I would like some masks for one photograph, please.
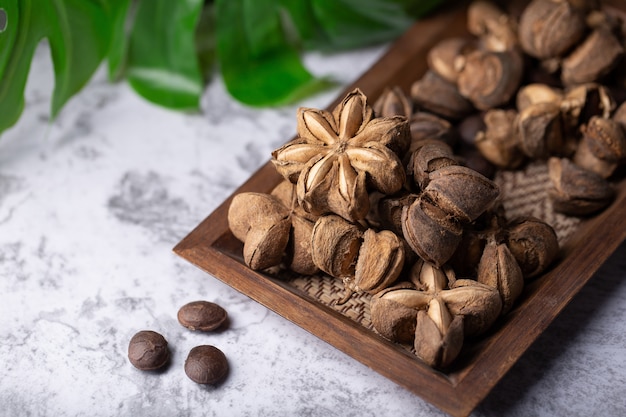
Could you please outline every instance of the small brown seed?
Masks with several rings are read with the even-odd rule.
[[[128,350],[128,358],[132,365],[141,370],[152,370],[160,368],[168,362],[170,355],[168,344],[164,337],[160,334],[156,332],[148,330],[143,330],[135,334],[130,340]]]
[[[185,362],[184,369],[188,377],[193,381],[199,384],[216,384],[222,381],[227,375],[229,368],[228,362],[226,357],[222,351],[215,347],[210,345],[201,345],[191,349]]]
[[[179,309],[177,316],[179,323],[190,330],[207,331],[211,331],[220,327],[227,320],[227,312],[220,306],[218,304],[206,301],[195,301],[186,304]]]

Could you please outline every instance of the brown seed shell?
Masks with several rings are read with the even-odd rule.
[[[422,78],[414,82],[411,86],[410,95],[420,109],[430,112],[448,119],[459,119],[471,113],[474,109],[472,103],[460,94],[456,85],[445,80],[431,70],[426,72]]]
[[[219,305],[208,301],[198,300],[186,304],[180,308],[177,314],[177,318],[180,324],[188,329],[206,332],[215,330],[225,323],[228,316],[226,310]]]
[[[484,116],[485,130],[478,132],[475,139],[475,146],[488,161],[501,168],[513,169],[519,167],[526,158],[519,148],[519,139],[515,126],[518,113],[514,110],[492,109],[486,112]]]
[[[166,339],[160,334],[154,331],[148,330],[143,330],[136,333],[130,340],[128,348],[128,358],[132,365],[138,369],[143,370],[153,370],[163,367],[169,361],[170,355],[170,351]]]
[[[362,290],[373,294],[391,285],[399,276],[404,266],[405,257],[403,244],[395,233],[387,230],[376,232],[372,229],[367,229],[363,235],[363,241],[360,248],[355,269],[355,285],[357,290]]]
[[[519,41],[524,51],[530,55],[540,59],[559,57],[580,41],[584,35],[586,28],[584,10],[574,6],[570,1],[556,1],[532,0],[526,7],[520,17],[518,29]]]
[[[439,140],[427,140],[412,154],[409,164],[410,169],[409,172],[413,175],[413,180],[420,190],[424,189],[430,180],[430,174],[446,166],[459,165],[450,146],[444,142]]]
[[[432,202],[445,212],[463,222],[472,222],[493,205],[500,193],[499,188],[495,183],[472,169],[459,165],[455,166],[446,166],[430,173],[430,181],[424,192]]]
[[[319,218],[313,227],[311,239],[311,250],[313,262],[319,269],[336,278],[342,278],[354,276],[355,267],[357,258],[362,241],[363,233],[359,227],[336,215],[327,215]]]
[[[187,376],[193,381],[199,384],[206,384],[213,385],[222,381],[228,373],[229,369],[227,358],[221,350],[211,345],[201,345],[193,348],[190,351],[184,365],[184,370]]]
[[[524,154],[533,159],[544,159],[553,153],[562,149],[563,139],[562,125],[560,115],[560,108],[558,104],[547,102],[532,104],[519,113],[517,120],[517,129],[520,147]]]
[[[557,257],[559,253],[559,243],[555,230],[547,223],[539,219],[531,217],[520,217],[510,220],[506,226],[506,242],[509,249],[517,261],[521,269],[525,279],[530,279],[536,277],[545,271]]]
[[[548,190],[548,194],[556,211],[566,214],[577,216],[584,216],[598,211],[609,205],[614,198],[615,192],[608,181],[599,175],[576,165],[568,159],[552,157],[548,162],[549,174],[551,186]]]
[[[509,102],[516,93],[522,78],[523,67],[521,54],[514,50],[499,52],[477,50],[467,55],[463,68],[460,73],[457,82],[459,93],[471,101],[477,109],[486,110],[503,105]]]
[[[608,28],[602,27],[596,29],[568,56],[562,61],[561,68],[562,68],[561,75],[562,80],[565,85],[577,85],[596,81],[611,71],[617,64],[624,54],[624,48],[620,42]]]
[[[451,217],[424,198],[418,198],[411,205],[403,207],[402,216],[402,228],[404,237],[411,248],[423,259],[439,267],[446,263],[454,253],[462,237],[462,226]]]
[[[477,281],[497,289],[502,299],[502,314],[508,312],[521,294],[524,287],[524,279],[522,271],[516,260],[505,243],[499,243],[492,239],[490,239],[485,247],[480,261],[478,266]]]
[[[593,116],[586,125],[581,128],[583,135],[583,140],[587,141],[588,146],[592,153],[600,159],[608,161],[618,161],[626,157],[626,137],[619,123],[614,120],[597,116]]]
[[[460,72],[460,59],[471,51],[476,49],[475,43],[466,37],[450,37],[440,41],[431,48],[427,54],[427,62],[430,69],[437,73],[440,77],[449,82],[456,83]]]
[[[260,270],[277,265],[281,262],[289,239],[289,232],[291,228],[290,212],[277,198],[268,194],[247,192],[238,194],[232,200],[228,213],[228,221],[230,229],[234,236],[244,243],[243,254],[244,261],[251,269]]]

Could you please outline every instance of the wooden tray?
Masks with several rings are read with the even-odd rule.
[[[465,345],[452,370],[446,373],[436,371],[424,364],[408,350],[381,337],[368,327],[307,293],[287,279],[278,279],[250,270],[242,262],[242,245],[229,231],[227,220],[228,208],[235,194],[248,191],[269,192],[281,179],[269,161],[174,248],[174,252],[198,267],[404,387],[453,416],[468,416],[504,375],[572,299],[626,237],[626,180],[617,184],[617,198],[609,208],[597,216],[580,222],[562,246],[561,258],[554,268],[525,288],[522,299],[512,311],[500,320],[489,334],[477,341]],[[414,80],[419,79],[426,69],[426,52],[440,39],[465,33],[465,8],[461,6],[418,22],[393,44],[385,55],[328,107],[333,108],[348,92],[358,86],[372,103],[387,86],[397,85],[407,90]],[[605,2],[610,7],[626,12],[626,5],[618,0]]]

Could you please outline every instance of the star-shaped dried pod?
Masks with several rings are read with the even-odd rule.
[[[281,264],[289,239],[291,227],[290,211],[274,196],[262,193],[246,192],[235,195],[229,207],[228,214],[228,223],[231,231],[236,238],[244,243],[243,252],[244,263],[254,270],[261,270]]]
[[[354,276],[357,259],[362,242],[363,234],[362,227],[356,225],[348,221],[337,215],[326,215],[318,218],[312,230],[311,243],[311,253],[313,261],[319,269],[333,277],[341,279]]]
[[[430,177],[431,173],[448,166],[459,165],[456,159],[452,148],[447,144],[440,140],[433,139],[423,141],[418,149],[411,155],[408,166],[407,172],[419,190],[423,190],[427,186],[430,181]]]
[[[525,160],[525,156],[519,148],[519,140],[518,133],[515,127],[518,114],[515,110],[511,109],[507,110],[503,109],[490,109],[484,115],[485,129],[478,132],[475,138],[475,146],[488,161],[501,168],[510,169],[514,169],[520,166]]]
[[[424,194],[436,205],[449,215],[465,223],[474,221],[494,204],[500,193],[498,185],[474,170],[464,166],[456,165],[448,165],[440,168],[430,173],[430,180],[424,190]]]
[[[596,81],[611,71],[617,64],[624,54],[624,48],[622,44],[609,28],[603,27],[598,27],[589,34],[586,38],[575,50],[562,60],[561,67],[561,78],[564,85],[576,85]]]
[[[517,33],[517,26],[514,19],[493,3],[488,1],[477,0],[470,3],[467,12],[467,23],[468,31],[475,36],[481,38],[486,49],[491,51],[500,52],[513,49],[517,47],[519,43]]]
[[[510,251],[506,243],[497,240],[493,235],[487,242],[478,266],[477,281],[497,289],[502,299],[502,314],[508,312],[522,292],[524,287],[524,279],[522,271],[517,261]]]
[[[472,103],[460,94],[456,84],[445,80],[431,70],[427,70],[421,79],[416,81],[411,85],[410,96],[420,109],[451,120],[458,120],[471,113],[474,109]]]
[[[615,195],[615,191],[609,182],[602,176],[578,166],[568,159],[553,157],[548,162],[550,185],[548,194],[555,210],[561,213],[576,216],[585,216],[603,209],[613,201]]]
[[[612,119],[608,119],[597,116],[593,116],[586,125],[581,126],[582,137],[573,159],[576,164],[582,167],[598,174],[608,179],[626,156],[626,136],[622,128],[619,123]]]
[[[423,259],[437,266],[442,266],[451,258],[462,239],[463,227],[456,219],[431,202],[428,198],[421,196],[408,205],[403,207],[401,220],[403,236],[413,251]]]
[[[427,315],[429,320],[418,312],[417,320],[415,347],[420,349],[424,358],[437,358],[442,356],[430,356],[425,353],[438,351],[440,355],[453,359],[460,350],[460,346],[449,344],[446,340],[454,340],[462,344],[462,335],[468,336],[480,334],[489,328],[500,314],[502,305],[500,297],[496,289],[489,286],[470,279],[455,279],[453,270],[446,266],[438,268],[428,262],[418,261],[414,265],[410,273],[410,279],[418,290],[432,296],[429,302]],[[440,330],[439,337],[432,330],[431,321],[440,329],[449,328],[444,332]],[[433,364],[433,366],[442,367],[450,363],[446,361]],[[427,337],[420,336],[420,331],[426,332]],[[449,329],[455,319],[457,323],[453,328]],[[426,339],[433,338],[429,343]]]
[[[542,220],[532,217],[519,217],[509,221],[505,228],[507,246],[519,265],[522,271],[525,280],[529,280],[538,276],[545,271],[555,260],[558,256],[560,248],[556,233],[552,226]]]
[[[519,146],[523,153],[532,159],[546,159],[552,154],[561,150],[564,141],[563,136],[563,130],[559,105],[555,103],[545,102],[530,105],[518,114],[516,127],[519,140]]]
[[[520,44],[524,51],[535,58],[544,59],[562,56],[582,39],[586,31],[586,24],[585,19],[587,10],[576,3],[581,3],[568,0],[532,0],[526,7],[520,17],[518,28],[518,33]]]
[[[272,153],[272,160],[278,172],[286,178],[297,183],[298,198],[304,209],[311,213],[319,215],[330,212],[338,214],[351,221],[363,220],[369,211],[368,189],[377,190],[385,194],[393,194],[401,189],[405,181],[404,168],[397,154],[402,154],[409,147],[410,137],[408,122],[404,116],[375,118],[372,108],[368,105],[366,96],[358,89],[354,89],[331,112],[307,108],[298,109],[297,125],[298,137]]]

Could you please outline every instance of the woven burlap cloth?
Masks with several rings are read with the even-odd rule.
[[[545,162],[535,162],[522,169],[514,171],[498,171],[494,179],[500,188],[502,201],[507,218],[511,219],[520,216],[533,216],[551,225],[554,229],[561,245],[577,230],[580,222],[578,218],[566,216],[555,212],[550,201],[547,197],[547,189],[549,182],[547,166]],[[373,329],[370,316],[369,307],[370,294],[362,293],[355,293],[344,303],[340,303],[346,294],[343,282],[325,275],[301,276],[289,278],[288,283],[305,295],[335,310],[369,329]]]

